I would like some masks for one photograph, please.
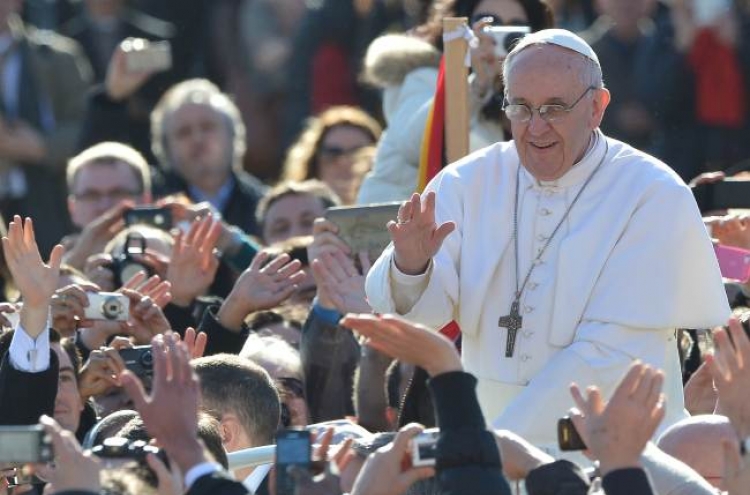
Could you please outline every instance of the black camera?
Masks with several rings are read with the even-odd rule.
[[[151,378],[153,375],[153,357],[151,345],[143,345],[130,348],[119,349],[119,353],[127,369],[129,370],[141,378]]]
[[[137,259],[136,256],[145,254],[146,250],[146,239],[139,234],[130,233],[126,238],[125,245],[121,254],[113,259],[110,268],[113,274],[114,278],[115,287],[121,287],[129,280],[140,271],[145,272],[148,277],[153,275],[154,271],[151,267]]]
[[[557,431],[558,435],[558,443],[561,451],[571,451],[586,450],[586,446],[580,435],[574,425],[570,417],[566,416],[558,420],[558,427]]]
[[[127,226],[138,224],[142,224],[149,225],[162,230],[169,231],[173,225],[172,214],[170,209],[166,207],[142,206],[138,206],[124,211],[124,221]]]

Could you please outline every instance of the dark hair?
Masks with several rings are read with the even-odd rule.
[[[446,17],[466,17],[470,19],[481,0],[434,0],[431,11],[427,22],[417,28],[416,33],[442,51],[443,47],[442,38],[442,19]],[[543,0],[515,0],[524,9],[532,32],[554,27],[554,15],[550,6]]]
[[[311,179],[300,182],[292,181],[283,182],[278,184],[271,189],[262,197],[257,206],[255,214],[258,224],[263,225],[265,222],[265,216],[273,204],[284,197],[305,195],[314,197],[320,200],[324,208],[340,205],[341,201],[335,193],[328,185],[321,181],[316,179]]]
[[[280,400],[276,387],[267,372],[259,366],[248,360],[236,355],[226,354],[218,354],[192,360],[193,366],[201,381],[202,408],[218,420],[226,411],[236,414],[247,434],[257,446],[272,443],[279,424],[280,414]]]

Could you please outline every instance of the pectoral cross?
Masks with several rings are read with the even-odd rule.
[[[522,318],[519,311],[519,299],[517,298],[512,302],[510,314],[499,318],[498,326],[507,328],[506,348],[505,357],[512,357],[514,350],[517,332],[522,326]]]

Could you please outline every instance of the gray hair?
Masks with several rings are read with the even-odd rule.
[[[167,143],[167,124],[173,114],[183,106],[187,104],[207,105],[224,118],[232,141],[232,165],[241,169],[241,162],[246,150],[246,130],[239,109],[229,96],[221,91],[216,85],[206,79],[190,79],[174,85],[161,98],[151,114],[151,144],[153,153],[165,169],[171,168],[170,152]]]

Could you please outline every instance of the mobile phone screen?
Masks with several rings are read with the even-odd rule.
[[[714,247],[719,264],[722,277],[742,282],[746,282],[750,277],[750,251],[744,249],[716,244]]]
[[[305,430],[282,430],[277,434],[276,441],[276,477],[277,495],[293,495],[295,487],[294,480],[287,474],[287,468],[294,465],[304,467],[308,467],[311,461],[311,444],[309,431]]]

